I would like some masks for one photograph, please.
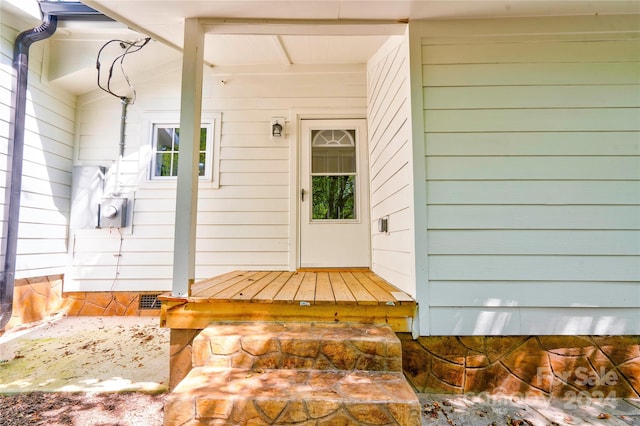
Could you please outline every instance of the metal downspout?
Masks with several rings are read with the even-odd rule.
[[[58,17],[44,14],[41,26],[23,32],[15,39],[13,64],[16,74],[14,90],[14,106],[11,123],[8,147],[11,152],[10,179],[8,183],[5,210],[7,221],[3,251],[4,255],[4,265],[0,278],[0,330],[4,329],[12,316],[17,249],[19,219],[22,178],[25,125],[29,48],[35,42],[47,39],[56,32]]]

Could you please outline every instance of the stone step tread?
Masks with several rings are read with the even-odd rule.
[[[181,425],[190,422],[204,422],[208,424],[335,424],[420,425],[420,402],[401,372],[336,371],[318,370],[272,370],[256,371],[244,369],[224,369],[212,367],[199,367],[193,369],[169,396],[165,406],[165,426]]]
[[[236,368],[249,368],[328,369],[391,371],[402,372],[402,353],[400,341],[389,326],[338,323],[334,324],[299,323],[251,322],[249,323],[215,323],[203,330],[195,339],[193,345],[193,367],[206,366]]]

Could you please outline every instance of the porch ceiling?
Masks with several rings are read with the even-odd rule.
[[[104,41],[114,38],[133,39],[144,34],[160,42],[152,44],[138,55],[133,55],[127,69],[132,77],[143,76],[151,69],[157,70],[179,65],[180,51],[183,45],[184,19],[189,17],[220,18],[242,20],[261,19],[294,20],[383,20],[388,22],[423,19],[599,14],[640,13],[640,1],[554,1],[532,0],[493,1],[415,0],[272,0],[184,0],[178,1],[156,0],[83,0],[85,4],[115,19],[130,28],[102,29],[91,26]],[[391,32],[383,30],[373,34],[333,35],[318,35],[318,31],[298,34],[250,34],[251,30],[247,25],[247,34],[207,33],[205,45],[205,62],[214,66],[213,72],[224,70],[226,66],[262,65],[273,66],[335,64],[365,64],[385,41]],[[95,56],[83,51],[80,60],[72,60],[80,41],[96,39],[87,35],[87,29],[75,25],[56,35],[59,51],[64,52],[53,76],[60,85],[77,94],[95,90]]]

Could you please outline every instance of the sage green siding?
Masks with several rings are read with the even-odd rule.
[[[640,334],[640,104],[640,16],[600,17],[542,18],[424,23],[421,42],[425,149],[428,283],[428,300],[419,300],[428,306],[428,328],[420,334],[445,335],[532,334]]]

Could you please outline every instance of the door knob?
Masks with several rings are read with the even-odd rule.
[[[305,190],[303,189],[301,189],[301,201],[304,202]]]

